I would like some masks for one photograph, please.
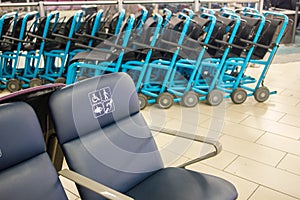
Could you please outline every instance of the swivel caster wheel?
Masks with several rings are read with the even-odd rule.
[[[254,97],[256,101],[261,103],[266,101],[269,97],[270,96],[270,92],[268,88],[264,86],[260,87],[254,92]]]
[[[35,87],[40,86],[44,83],[43,82],[41,79],[37,78],[32,78],[34,79],[31,79],[29,83],[29,87]]]
[[[11,79],[7,82],[6,86],[7,90],[11,92],[15,92],[20,90],[21,88],[21,84],[20,80],[16,79]]]
[[[191,91],[188,91],[187,93],[183,95],[182,100],[182,105],[184,105],[186,107],[194,107],[198,104],[199,98],[198,100],[198,96],[195,92]]]
[[[142,93],[138,93],[139,104],[140,106],[140,110],[142,110],[148,105],[148,101],[147,97],[143,94]]]
[[[230,96],[233,103],[237,104],[241,104],[245,102],[247,98],[247,93],[244,89],[240,88],[238,88],[232,92]]]
[[[217,106],[222,103],[223,99],[223,93],[220,91],[216,89],[214,89],[210,92],[209,92],[206,99],[207,99],[207,103],[212,106]]]
[[[158,96],[156,101],[160,107],[161,108],[166,109],[170,108],[173,104],[174,103],[174,99],[173,95],[169,94],[171,93],[165,92],[163,93]]]
[[[66,78],[62,77],[57,78],[54,82],[55,83],[66,83]]]

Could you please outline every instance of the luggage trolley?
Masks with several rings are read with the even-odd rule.
[[[79,29],[81,21],[83,15],[83,11],[78,11],[71,17],[68,20],[60,29],[58,33],[53,33],[52,35],[55,39],[47,39],[48,43],[46,43],[45,48],[44,54],[45,62],[44,70],[43,74],[39,75],[39,77],[47,82],[64,83],[65,81],[65,77],[63,75],[68,57],[69,51],[75,35],[75,32]]]
[[[128,45],[128,48],[132,48],[133,51],[129,52],[133,54],[133,60],[128,61],[122,64],[121,70],[129,74],[133,80],[134,80],[140,103],[140,109],[144,109],[147,105],[147,97],[139,91],[142,86],[144,77],[154,49],[163,23],[163,18],[158,14],[154,14],[154,16],[150,18],[149,17],[141,29],[143,30],[137,30],[136,36],[131,39],[131,45]],[[126,56],[128,60],[128,53],[127,52]]]
[[[0,56],[1,60],[1,71],[0,82],[4,83],[1,87],[2,89],[7,88],[11,92],[17,91],[17,90],[21,89],[21,81],[16,78],[16,75],[20,73],[24,70],[24,67],[18,67],[20,57],[22,53],[25,41],[25,37],[30,30],[35,30],[39,16],[39,12],[33,11],[35,12],[31,12],[24,14],[20,14],[13,25],[10,33],[9,30],[6,34],[2,34],[1,48],[1,52]]]
[[[180,51],[180,47],[184,41],[190,22],[190,17],[182,13],[178,13],[176,17],[171,18],[170,22],[168,23],[168,27],[164,29],[164,32],[158,42],[159,51],[161,58],[153,61],[148,64],[147,69],[143,83],[140,92],[147,97],[147,103],[150,104],[156,103],[162,108],[169,108],[173,105],[174,99],[173,95],[166,91],[168,84],[169,78],[176,62],[180,57],[179,55]]]
[[[281,40],[284,34],[289,20],[287,16],[283,14],[271,12],[267,12],[263,14],[266,18],[266,23],[262,32],[257,42],[249,41],[243,41],[248,43],[253,46],[253,53],[248,62],[244,66],[244,70],[242,67],[240,70],[237,77],[235,77],[234,84],[231,83],[232,89],[231,98],[234,103],[242,103],[246,100],[247,96],[253,96],[257,102],[264,102],[268,99],[270,94],[275,94],[277,91],[270,91],[264,84],[264,80],[267,74],[268,70],[277,51]],[[246,68],[248,63],[258,64],[262,66],[262,70],[261,74],[258,79],[251,76],[246,76]],[[237,97],[238,95],[242,100],[241,102]],[[250,84],[255,84],[251,88]],[[226,79],[227,77],[231,75],[227,75]],[[229,65],[233,63],[229,63]]]
[[[88,62],[75,62],[71,64],[68,68],[67,76],[67,80],[66,84],[70,84],[76,81],[75,78],[79,68],[79,74],[85,73],[85,69],[87,69],[88,76],[97,76],[101,74],[109,73],[118,72],[122,64],[123,57],[129,40],[134,23],[134,16],[132,13],[123,23],[120,29],[125,31],[121,32],[117,36],[112,38],[112,41],[106,40],[103,43],[103,49],[101,45],[97,47],[91,48],[93,51],[89,52],[86,58]],[[111,45],[111,48],[107,49],[107,45]],[[94,62],[89,62],[92,60]]]
[[[24,43],[23,52],[20,56],[25,57],[25,64],[23,72],[17,75],[17,79],[21,81],[21,88],[33,87],[37,86],[42,85],[42,81],[38,78],[38,74],[43,70],[40,66],[44,51],[46,39],[54,32],[59,18],[59,12],[56,11],[49,13],[47,17],[40,17],[36,30],[27,33],[26,40]]]
[[[203,59],[200,64],[196,74],[195,79],[193,83],[192,90],[199,95],[199,100],[206,100],[209,105],[215,106],[220,104],[223,100],[223,92],[217,89],[216,86],[223,66],[231,49],[232,44],[238,31],[240,24],[240,16],[239,16],[231,12],[224,11],[219,14],[215,14],[217,19],[215,27],[209,42],[204,45],[207,49],[208,54],[209,52],[209,57]]]
[[[175,65],[174,69],[170,77],[169,84],[167,90],[170,93],[176,96],[173,102],[182,102],[183,105],[187,107],[193,107],[197,105],[198,101],[198,95],[192,90],[192,86],[199,66],[201,62],[205,55],[207,48],[205,45],[209,42],[212,34],[215,27],[216,21],[216,17],[213,15],[204,13],[194,16],[192,23],[194,23],[192,30],[190,32],[189,36],[182,46],[182,51],[186,51],[185,55],[188,55],[187,58],[178,60]]]

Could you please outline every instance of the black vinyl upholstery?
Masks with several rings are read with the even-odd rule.
[[[153,137],[142,115],[139,111],[139,103],[134,84],[130,77],[124,73],[114,73],[81,81],[55,92],[50,99],[50,106],[59,141],[62,146],[68,165],[70,169],[137,199],[144,200],[189,200],[202,199],[229,200],[234,199],[238,196],[235,187],[227,181],[216,177],[180,168],[164,168],[161,158]],[[94,193],[78,186],[81,199],[103,199]]]
[[[59,179],[56,171],[51,162],[46,150],[42,131],[36,115],[31,107],[27,104],[23,102],[14,102],[0,105],[0,159],[0,199],[3,200],[29,200],[27,199],[34,200],[63,200],[67,198]]]

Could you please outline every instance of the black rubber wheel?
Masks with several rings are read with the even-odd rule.
[[[270,92],[268,88],[264,86],[260,87],[254,92],[254,97],[256,101],[262,103],[260,102],[265,102],[269,97],[270,96]]]
[[[35,87],[40,86],[44,83],[43,82],[41,79],[37,78],[32,78],[34,79],[31,79],[29,83],[29,87]]]
[[[237,104],[241,104],[245,102],[247,98],[247,93],[244,89],[240,88],[238,88],[232,92],[230,96],[233,103]]]
[[[66,78],[62,77],[60,77],[56,79],[54,83],[66,83]]]
[[[143,95],[145,94],[139,93],[138,94],[139,103],[140,107],[140,110],[142,110],[148,105],[148,101],[147,96]]]
[[[199,98],[198,100],[198,95],[193,91],[189,91],[183,95],[182,100],[182,105],[183,105],[187,107],[194,107],[198,104]]]
[[[160,107],[161,108],[166,109],[170,108],[173,104],[174,103],[174,99],[173,95],[169,94],[171,93],[165,92],[163,93],[158,96],[156,101]]]
[[[206,99],[207,99],[207,103],[212,106],[217,106],[222,103],[223,99],[223,93],[220,91],[216,89],[214,89],[210,92],[209,92]]]
[[[15,92],[20,90],[21,88],[21,84],[20,80],[16,79],[11,79],[7,82],[6,86],[7,90],[11,92]]]

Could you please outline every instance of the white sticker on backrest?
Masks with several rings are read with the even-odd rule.
[[[2,150],[0,148],[0,158],[1,158],[3,154],[2,155]]]
[[[111,91],[109,87],[105,87],[105,88],[91,92],[88,94],[90,102],[92,106],[93,112],[94,117],[97,118],[106,114],[111,113],[115,110],[114,103],[112,98]]]

